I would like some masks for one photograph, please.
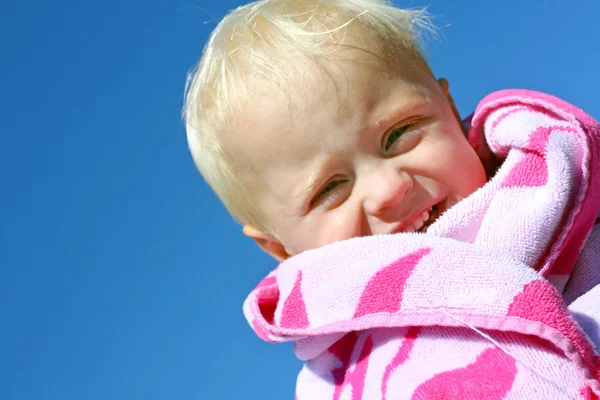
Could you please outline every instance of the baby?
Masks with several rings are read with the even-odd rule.
[[[468,142],[446,80],[436,79],[418,49],[419,31],[432,29],[424,11],[398,9],[378,0],[268,0],[252,3],[229,14],[213,32],[198,68],[190,82],[185,108],[189,146],[198,168],[233,216],[244,224],[243,231],[265,251],[279,261],[307,250],[352,237],[389,233],[423,231],[443,212],[484,184],[486,177],[483,166]]]
[[[419,49],[420,33],[433,30],[424,10],[402,10],[380,0],[262,0],[234,10],[220,23],[211,36],[198,67],[189,80],[184,112],[189,146],[198,169],[234,217],[243,223],[243,232],[281,264],[250,295],[243,306],[247,319],[260,338],[275,342],[294,340],[296,355],[307,363],[298,377],[297,400],[333,399],[592,398],[600,394],[600,361],[592,346],[600,344],[598,333],[600,281],[595,255],[600,253],[600,231],[592,230],[600,205],[600,127],[579,109],[548,95],[518,90],[493,93],[480,103],[468,130],[463,126],[445,78],[436,79]]]

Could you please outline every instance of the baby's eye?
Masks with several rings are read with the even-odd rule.
[[[331,182],[330,182],[319,192],[317,196],[322,196],[329,192],[337,187],[340,183],[339,181],[333,181]]]
[[[385,140],[384,148],[386,152],[387,151],[412,125],[413,124],[409,124],[401,126],[392,129],[389,134]]]
[[[311,206],[312,206],[321,201],[331,192],[335,190],[338,186],[348,181],[346,180],[334,180],[336,181],[331,181],[324,186],[319,192],[311,201]]]

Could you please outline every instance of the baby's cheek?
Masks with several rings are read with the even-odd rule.
[[[297,238],[297,243],[301,243],[302,251],[318,248],[323,246],[354,237],[359,236],[361,232],[357,232],[357,223],[348,215],[341,210],[331,210],[305,227],[301,229],[302,233],[302,237]]]
[[[456,174],[459,180],[458,185],[463,193],[463,196],[466,197],[481,187],[486,183],[487,179],[484,167],[475,153],[473,152],[468,154],[463,155],[461,162],[459,165],[460,170],[457,169]]]
[[[321,236],[320,241],[321,245],[325,245],[348,239],[357,236],[352,230],[347,227],[343,225],[338,225],[330,227],[333,228],[327,231]]]

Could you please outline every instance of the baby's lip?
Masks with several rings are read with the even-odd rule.
[[[418,211],[414,213],[408,218],[403,221],[394,229],[389,233],[392,234],[399,233],[404,231],[413,224],[415,220],[423,214],[423,212],[428,211],[434,206],[442,202],[442,199],[437,199],[426,206],[422,208]]]

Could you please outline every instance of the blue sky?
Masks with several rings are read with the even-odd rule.
[[[267,400],[291,398],[299,365],[288,346],[262,343],[245,323],[240,306],[248,292],[275,264],[243,236],[194,168],[187,149],[180,113],[186,72],[196,63],[213,23],[241,1],[49,1],[17,2],[4,2],[0,18],[0,73],[0,175],[2,183],[0,206],[0,398],[8,400],[260,399]],[[527,88],[549,92],[579,106],[598,119],[600,114],[598,66],[600,62],[598,46],[600,3],[592,0],[572,1],[509,0],[497,2],[431,0],[427,3],[412,0],[408,5],[428,5],[442,31],[442,40],[427,42],[428,57],[435,73],[448,78],[457,104],[466,115],[485,94],[503,88]]]

